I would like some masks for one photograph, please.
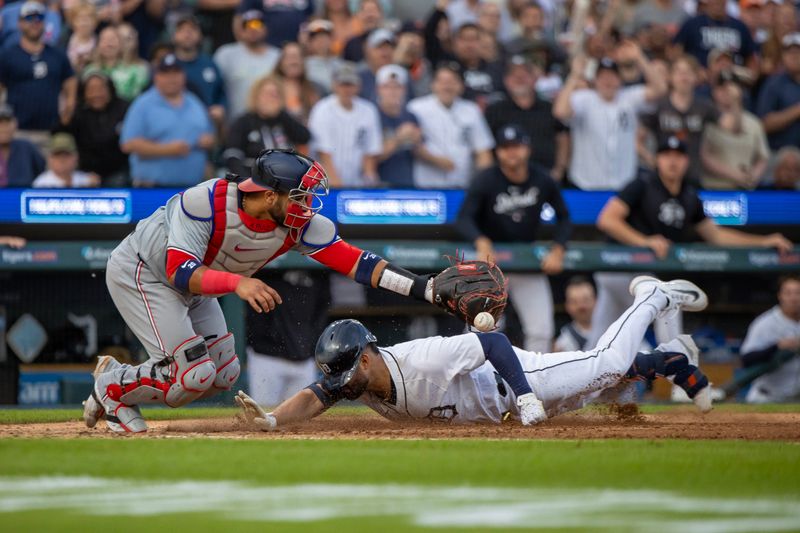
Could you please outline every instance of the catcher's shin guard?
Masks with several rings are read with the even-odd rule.
[[[109,397],[126,405],[136,405],[142,403],[164,403],[171,407],[183,406],[200,397],[211,387],[216,376],[216,368],[210,357],[204,339],[199,336],[194,336],[180,344],[170,357],[160,362],[146,363],[137,367],[129,367],[116,382],[109,385],[107,391]]]
[[[240,362],[235,350],[235,339],[231,332],[218,339],[208,345],[209,356],[216,367],[216,376],[211,387],[203,394],[203,398],[211,396],[223,390],[230,390],[238,379],[241,371]]]

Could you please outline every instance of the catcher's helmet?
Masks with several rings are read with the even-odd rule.
[[[300,230],[323,207],[323,196],[328,195],[328,180],[324,170],[317,162],[292,150],[270,149],[261,152],[254,162],[251,177],[239,183],[237,188],[244,192],[257,192],[270,190],[289,193],[289,206],[284,223],[289,229]]]
[[[345,319],[336,321],[327,326],[319,338],[315,350],[315,362],[325,375],[325,383],[332,388],[338,388],[347,384],[352,378],[356,371],[366,347],[370,344],[377,343],[377,339],[361,322],[351,319]]]

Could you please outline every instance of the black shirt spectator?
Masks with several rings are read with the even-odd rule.
[[[485,112],[487,122],[492,132],[496,133],[504,126],[510,124],[519,125],[531,140],[531,160],[550,172],[554,178],[560,179],[566,169],[568,136],[567,128],[552,115],[552,104],[537,97],[534,88],[540,69],[526,60],[523,56],[513,56],[507,65],[504,83],[508,97],[489,106]]]
[[[264,20],[269,30],[267,37],[269,44],[279,47],[285,42],[297,41],[300,28],[305,21],[314,11],[314,5],[312,0],[242,0],[239,9],[241,13],[251,10],[262,10],[264,14]]]
[[[465,238],[472,240],[485,236],[495,242],[532,242],[538,239],[542,208],[546,202],[554,209],[557,221],[553,241],[564,246],[569,238],[571,231],[569,213],[557,184],[541,168],[529,163],[527,170],[527,177],[524,182],[513,182],[504,174],[499,165],[494,165],[477,174],[470,186],[458,216],[458,227]],[[511,125],[503,129],[498,137],[498,149],[511,144],[505,137],[518,137],[525,141],[516,141],[523,145],[530,142],[519,127]],[[505,134],[506,129],[513,129],[514,133]]]
[[[7,101],[14,108],[19,128],[23,130],[48,130],[57,124],[59,116],[59,97],[64,89],[68,108],[74,107],[74,96],[73,71],[68,58],[63,51],[45,44],[43,40],[44,28],[44,5],[34,2],[26,2],[20,11],[19,27],[21,31],[20,42],[12,45],[0,52],[0,82],[7,90]]]
[[[629,212],[626,221],[630,226],[645,235],[661,235],[673,242],[691,242],[697,240],[692,228],[705,218],[702,202],[699,197],[696,188],[684,181],[678,193],[674,194],[668,191],[660,179],[654,175],[636,178],[618,193],[618,198],[628,206]]]
[[[474,101],[483,109],[494,99],[498,97],[502,90],[502,65],[498,62],[490,63],[481,58],[481,51],[480,30],[476,24],[466,23],[455,32],[454,41],[454,56],[461,66],[461,71],[464,82],[464,89],[463,98]]]
[[[120,132],[129,104],[117,96],[114,86],[109,77],[98,71],[91,71],[83,77],[78,93],[78,102],[75,113],[70,122],[61,128],[74,136],[77,145],[81,170],[94,173],[100,176],[105,186],[123,186],[127,183],[128,157],[121,150],[119,144]]]
[[[44,159],[37,149],[31,142],[21,139],[14,139],[17,125],[12,109],[7,103],[0,103],[0,188],[9,187],[29,187],[36,177],[45,170],[45,163]]]
[[[706,66],[708,53],[713,49],[718,48],[730,50],[734,55],[735,63],[745,65],[754,70],[756,58],[757,47],[747,27],[739,20],[727,15],[726,10],[726,0],[706,0],[705,13],[688,19],[684,22],[674,39],[675,44],[681,47],[683,51],[695,57],[702,65]]]
[[[785,69],[783,73],[772,75],[765,83],[760,93],[757,105],[757,114],[762,118],[770,147],[775,150],[788,146],[800,146],[800,33],[793,33],[784,36],[782,58]]]
[[[251,92],[250,111],[239,117],[232,123],[226,139],[226,149],[222,156],[226,160],[235,158],[249,166],[262,150],[273,148],[298,148],[310,142],[311,134],[306,127],[287,112],[284,105],[283,85],[279,78],[271,76],[260,79],[256,82]]]
[[[346,43],[342,54],[344,59],[356,63],[361,62],[364,58],[364,47],[367,38],[372,31],[382,26],[383,20],[383,9],[379,0],[362,0],[359,9],[354,16],[357,23],[361,26],[362,33],[353,37]]]

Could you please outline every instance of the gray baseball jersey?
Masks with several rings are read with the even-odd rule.
[[[764,375],[754,380],[747,395],[746,401],[756,403],[783,401],[792,398],[800,394],[800,357],[795,357],[774,371]],[[782,339],[793,337],[800,337],[800,323],[785,316],[778,305],[758,316],[748,329],[746,337],[740,349],[740,353],[746,353],[767,348]]]

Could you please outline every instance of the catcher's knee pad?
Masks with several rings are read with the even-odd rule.
[[[239,358],[235,352],[235,340],[232,333],[229,333],[208,345],[209,354],[216,367],[216,376],[213,382],[213,387],[222,390],[229,390],[237,381],[241,371]]]
[[[167,392],[165,399],[167,404],[172,407],[178,407],[187,404],[203,395],[213,384],[217,374],[216,367],[210,356],[204,339],[199,336],[195,336],[182,343],[173,353],[170,365],[171,386]]]

